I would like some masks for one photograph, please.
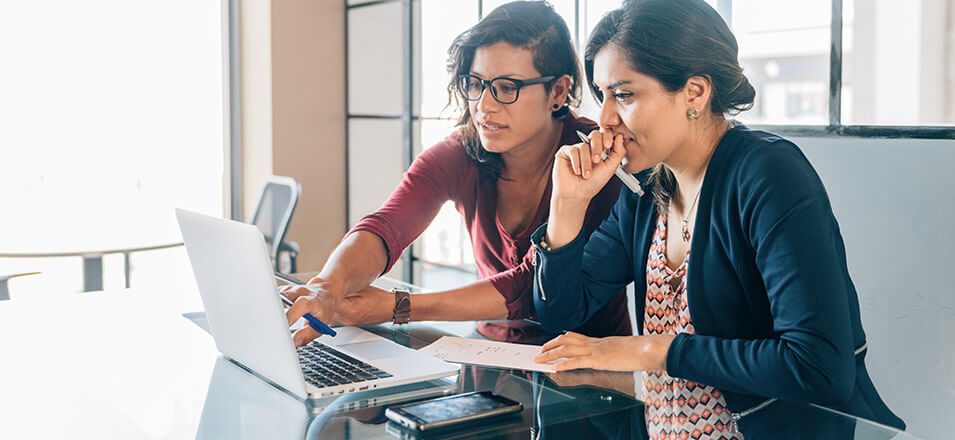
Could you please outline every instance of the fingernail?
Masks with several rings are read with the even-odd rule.
[[[584,172],[584,176],[585,178],[589,178],[591,173],[589,170],[588,170]]]

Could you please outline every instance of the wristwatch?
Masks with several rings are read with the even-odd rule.
[[[407,324],[410,319],[410,292],[408,289],[398,288],[391,289],[395,295],[395,305],[393,311],[393,324]]]

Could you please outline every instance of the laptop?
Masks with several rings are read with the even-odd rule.
[[[227,357],[286,391],[304,400],[313,400],[336,395],[384,388],[455,375],[459,367],[408,348],[357,327],[338,327],[336,336],[323,335],[304,347],[295,348],[283,306],[278,294],[267,246],[260,231],[253,225],[213,217],[177,208],[176,215],[207,317],[210,331],[220,352]]]

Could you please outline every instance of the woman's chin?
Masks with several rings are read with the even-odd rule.
[[[633,160],[629,160],[629,158],[624,158],[622,165],[623,169],[630,174],[634,174],[644,170],[651,167],[653,164],[645,164],[640,161]]]
[[[481,138],[482,145],[485,150],[491,153],[498,153],[498,154],[506,152],[510,150],[505,145],[501,145],[501,142],[494,140],[490,140]]]

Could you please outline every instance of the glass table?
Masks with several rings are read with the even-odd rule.
[[[0,303],[0,438],[100,438],[375,439],[416,438],[416,434],[388,422],[383,413],[388,405],[471,391],[492,391],[522,403],[523,411],[516,415],[440,434],[442,438],[598,439],[647,438],[643,404],[637,392],[640,377],[630,373],[586,371],[549,374],[462,365],[457,376],[405,386],[333,397],[307,404],[272,386],[268,382],[219,354],[211,337],[200,328],[202,314],[184,310],[160,290],[144,289],[26,297]],[[912,439],[917,438],[893,429],[819,407],[778,402],[759,412],[759,419],[741,427],[747,439],[766,438]],[[420,348],[444,335],[477,337],[474,323],[422,323],[399,326],[384,324],[364,328],[412,348]],[[387,289],[392,282],[383,279],[378,285]]]

